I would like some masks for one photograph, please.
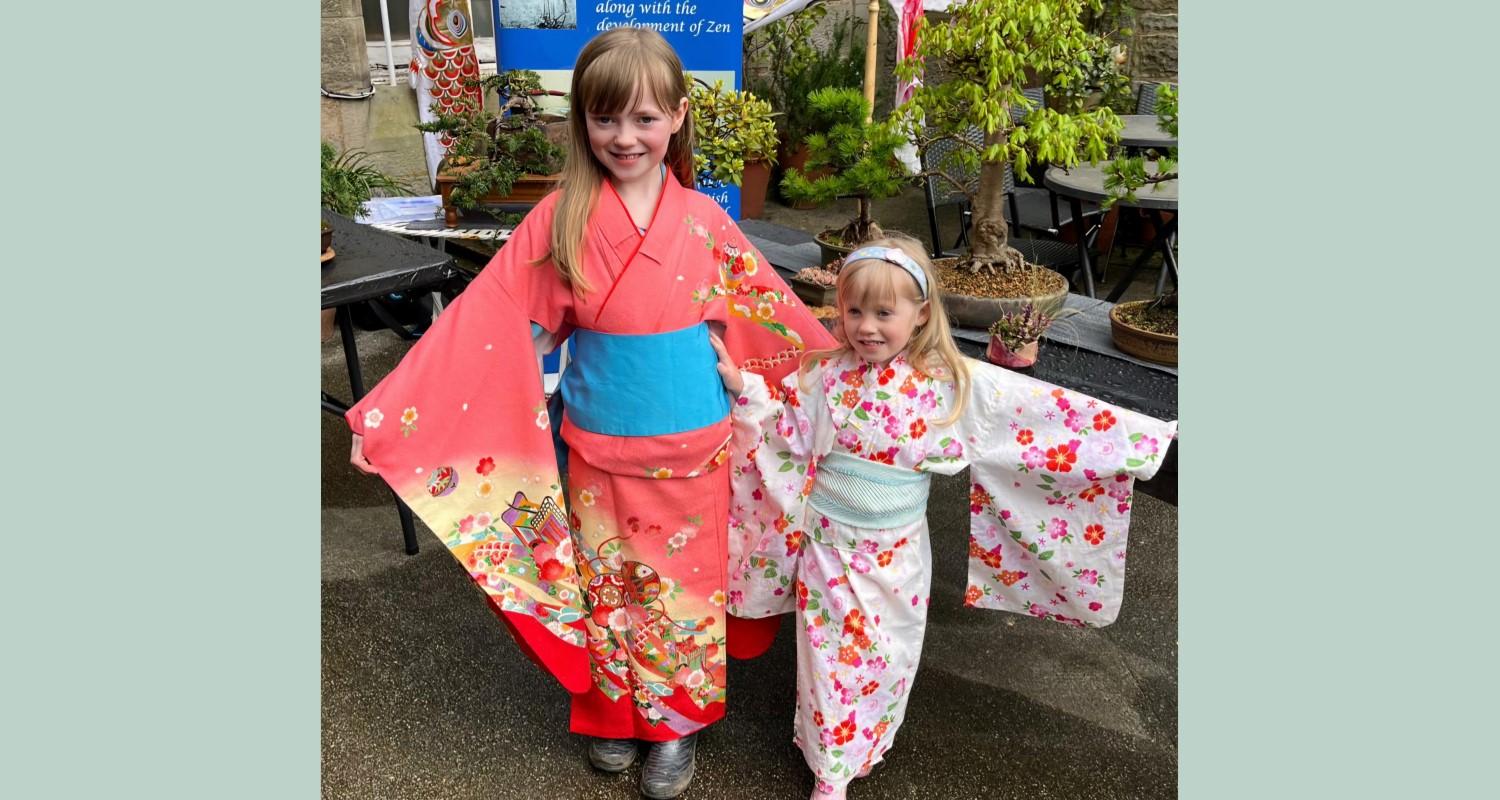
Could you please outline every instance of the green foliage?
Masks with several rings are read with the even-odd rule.
[[[788,169],[781,183],[782,193],[791,200],[824,204],[840,197],[856,197],[859,202],[859,217],[846,231],[846,245],[869,236],[869,201],[897,195],[910,179],[895,157],[895,152],[906,140],[899,123],[891,120],[865,122],[871,108],[859,89],[847,88],[823,88],[810,93],[807,100],[816,129],[825,132],[809,134],[804,140],[809,150],[807,169],[810,173],[826,168],[825,176],[810,179],[805,172]]]
[[[1018,180],[1030,181],[1027,167],[1035,160],[1070,167],[1085,159],[1096,161],[1106,158],[1110,147],[1117,141],[1120,122],[1115,112],[1106,107],[1090,111],[1031,108],[1018,123],[1011,119],[1010,108],[1027,104],[1021,90],[1028,85],[1045,85],[1049,94],[1075,94],[1089,81],[1084,67],[1093,62],[1093,54],[1110,49],[1106,41],[1085,29],[1082,17],[1086,8],[1099,9],[1099,0],[972,0],[952,8],[949,20],[924,26],[916,57],[898,64],[897,74],[909,80],[920,76],[925,60],[943,65],[946,80],[918,85],[908,106],[913,127],[922,119],[942,137],[959,137],[971,125],[986,134],[986,147],[959,150],[960,163],[972,171],[982,163],[1011,163]]]
[[[501,99],[501,115],[479,108],[476,102],[461,100],[457,112],[445,112],[433,105],[434,120],[416,125],[423,132],[446,135],[451,142],[442,172],[461,176],[451,195],[454,205],[465,210],[476,208],[487,194],[508,194],[517,179],[526,174],[549,175],[561,170],[564,157],[562,149],[548,139],[536,97],[559,93],[542,90],[538,73],[527,70],[514,70],[469,83],[482,91],[495,90]]]
[[[1136,191],[1147,185],[1155,186],[1165,181],[1178,179],[1177,147],[1173,146],[1167,153],[1154,160],[1154,169],[1147,172],[1147,156],[1118,157],[1104,168],[1105,176],[1104,188],[1110,195],[1103,204],[1106,209],[1122,198],[1131,203],[1136,200]],[[1178,90],[1170,84],[1162,84],[1157,87],[1156,111],[1159,127],[1168,132],[1176,139],[1178,135]],[[1157,155],[1153,150],[1149,155]]]
[[[1135,109],[1135,100],[1130,77],[1126,70],[1129,50],[1134,38],[1135,11],[1130,5],[1130,0],[1102,0],[1097,7],[1085,7],[1083,15],[1085,29],[1100,38],[1090,50],[1082,67],[1084,78],[1081,86],[1064,86],[1056,96],[1063,111],[1080,111],[1088,95],[1096,91],[1100,93],[1100,104],[1120,114],[1133,114]]]
[[[321,207],[352,219],[366,211],[365,204],[377,192],[396,194],[409,194],[410,190],[406,185],[374,167],[370,162],[370,154],[359,150],[350,150],[339,152],[326,140],[320,143],[321,157]]]
[[[690,91],[690,104],[698,150],[694,156],[694,169],[702,185],[740,185],[746,162],[765,161],[775,164],[778,141],[771,104],[750,92],[724,89],[722,80],[716,80],[712,87],[696,79]]]
[[[854,23],[853,18],[843,20],[833,27],[826,47],[815,46],[813,32],[828,13],[824,3],[818,2],[750,34],[745,41],[745,63],[764,55],[768,69],[765,73],[747,81],[748,88],[781,112],[775,123],[782,142],[798,142],[815,129],[810,109],[804,101],[811,92],[822,88],[860,85],[863,77],[864,45],[853,35]]]

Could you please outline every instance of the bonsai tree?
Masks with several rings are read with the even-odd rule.
[[[1135,191],[1147,185],[1154,186],[1163,182],[1178,179],[1177,147],[1173,146],[1165,155],[1158,154],[1153,171],[1148,174],[1145,156],[1119,157],[1104,168],[1106,176],[1104,186],[1110,195],[1105,202],[1105,208],[1122,198],[1132,203],[1136,198]],[[1178,90],[1168,84],[1162,84],[1157,87],[1156,112],[1159,126],[1170,133],[1175,140],[1178,135]]]
[[[824,232],[824,239],[835,238],[835,243],[849,248],[884,234],[871,217],[871,201],[897,195],[910,179],[895,157],[895,150],[907,141],[899,122],[889,119],[877,122],[866,121],[872,110],[860,90],[852,88],[824,88],[810,93],[807,98],[815,128],[826,132],[809,134],[805,139],[809,152],[806,168],[809,173],[825,167],[829,174],[810,179],[802,170],[789,169],[783,178],[781,188],[784,196],[794,201],[806,201],[821,205],[840,197],[854,197],[857,201],[857,215],[840,230]]]
[[[953,183],[969,197],[973,213],[970,251],[960,266],[972,272],[1027,269],[1022,255],[1008,244],[1009,230],[1003,213],[1005,165],[1010,163],[1018,180],[1031,182],[1028,167],[1035,159],[1062,166],[1104,159],[1122,124],[1110,108],[1064,112],[1048,108],[1031,108],[1016,122],[1011,115],[1012,107],[1026,108],[1022,88],[1041,83],[1062,94],[1087,82],[1083,66],[1100,47],[1100,37],[1086,31],[1082,18],[1085,7],[1098,9],[1100,0],[971,0],[952,7],[947,22],[922,26],[916,56],[898,65],[898,74],[909,80],[920,75],[925,60],[941,66],[946,80],[918,85],[909,104],[908,124],[915,128],[922,118],[935,135],[918,135],[919,148],[943,138],[961,143],[955,158],[970,174],[978,167],[977,189],[945,172],[933,173]],[[974,145],[962,135],[971,127],[983,132],[982,144]]]
[[[410,194],[406,185],[374,167],[367,152],[356,150],[339,151],[326,140],[320,144],[321,154],[321,204],[323,208],[352,219],[366,212],[366,204],[377,191],[395,194]]]
[[[741,185],[745,164],[760,161],[775,164],[778,141],[771,104],[748,91],[724,90],[723,80],[716,80],[712,87],[695,78],[690,91],[690,104],[696,141],[698,149],[694,156],[694,169],[700,184],[710,186]]]
[[[547,121],[536,102],[538,97],[563,93],[541,89],[539,74],[528,70],[511,70],[476,82],[482,91],[495,90],[501,99],[501,116],[479,108],[476,102],[464,98],[459,101],[457,111],[447,113],[434,104],[432,121],[415,125],[419,130],[440,135],[449,148],[441,173],[460,176],[452,193],[453,204],[462,209],[476,208],[487,194],[508,194],[517,179],[526,174],[549,175],[561,170],[564,152],[546,133]]]

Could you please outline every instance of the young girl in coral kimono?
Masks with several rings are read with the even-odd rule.
[[[589,736],[588,758],[600,770],[622,772],[636,760],[639,741],[653,743],[640,779],[646,797],[671,798],[686,789],[693,772],[696,733],[723,716],[725,699],[728,479],[730,404],[718,377],[708,331],[712,325],[739,363],[774,380],[795,366],[806,345],[825,346],[832,341],[714,201],[692,190],[692,126],[682,64],[660,33],[621,27],[596,37],[580,52],[571,81],[571,145],[560,188],[529,213],[502,249],[390,375],[349,412],[355,467],[383,476],[463,564],[524,650],[572,692],[571,730]],[[553,452],[551,413],[542,398],[536,356],[572,334],[572,360],[562,377],[559,434],[568,447],[566,490]]]
[[[1131,477],[1149,477],[1175,427],[961,356],[953,344],[934,273],[921,246],[910,239],[883,239],[850,253],[837,279],[838,347],[805,355],[800,371],[779,386],[739,369],[718,341],[720,375],[736,399],[735,517],[730,518],[730,611],[749,618],[794,613],[798,659],[794,736],[817,780],[813,800],[842,799],[852,778],[865,776],[889,749],[902,720],[921,654],[931,575],[926,506],[930,473],[951,474],[972,467],[970,569],[966,605],[1016,610],[1078,626],[1108,624],[1118,611]]]

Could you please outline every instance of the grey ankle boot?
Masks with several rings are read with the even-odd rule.
[[[685,791],[692,779],[695,767],[695,752],[697,733],[674,740],[654,744],[646,760],[642,773],[641,790],[644,795],[652,800],[670,800]]]
[[[624,771],[634,763],[638,752],[637,742],[632,739],[607,739],[590,737],[588,752],[589,761],[595,768],[612,773]]]

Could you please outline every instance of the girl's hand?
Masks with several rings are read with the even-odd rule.
[[[367,474],[377,474],[377,472],[363,454],[363,437],[358,434],[353,434],[350,459],[350,463],[358,470]]]
[[[726,346],[717,334],[710,333],[710,341],[718,357],[717,369],[724,383],[726,389],[736,397],[740,395],[745,387],[741,374],[728,353]]]

